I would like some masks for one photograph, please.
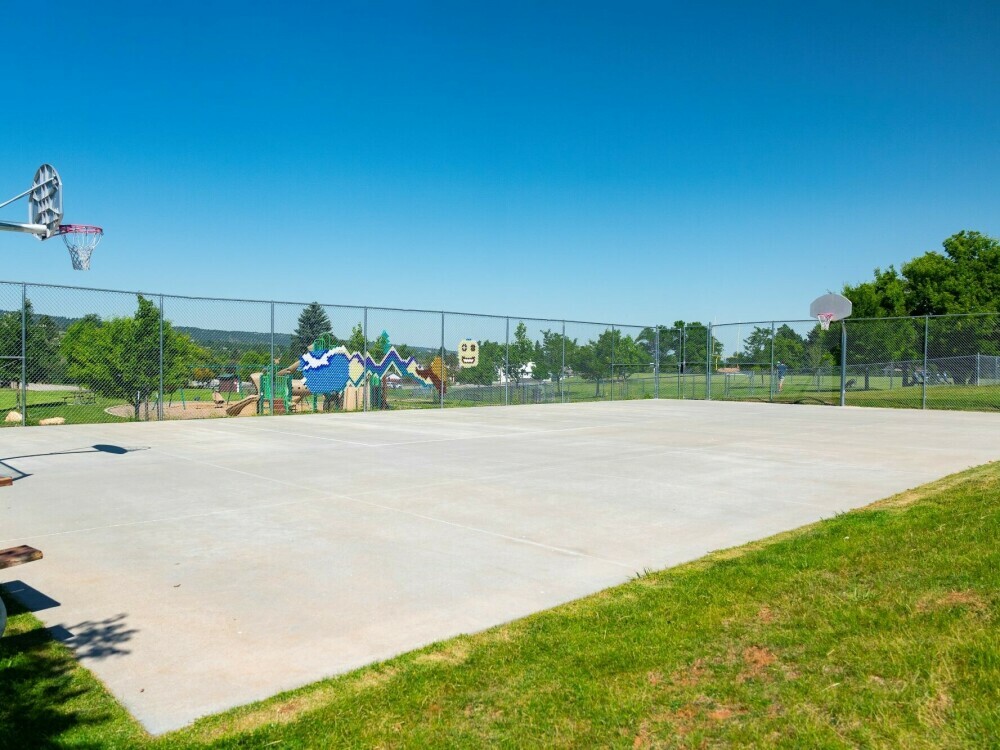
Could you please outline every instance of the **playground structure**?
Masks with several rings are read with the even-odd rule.
[[[279,414],[328,411],[335,408],[339,411],[357,411],[366,409],[389,409],[387,395],[388,376],[392,373],[426,387],[433,387],[442,397],[446,390],[446,368],[440,356],[436,356],[429,367],[423,369],[413,356],[403,358],[393,346],[378,360],[370,353],[349,352],[345,346],[333,347],[330,335],[324,334],[312,344],[295,365],[275,371],[274,366],[249,375],[254,393],[225,406],[227,416],[245,416],[269,413]],[[303,377],[293,377],[298,371]]]

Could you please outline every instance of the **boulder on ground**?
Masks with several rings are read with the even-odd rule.
[[[64,417],[53,417],[40,420],[39,423],[41,425],[63,425],[66,421]]]
[[[20,423],[22,420],[22,416],[20,412],[13,410],[11,410],[7,415],[5,419],[5,423]]]

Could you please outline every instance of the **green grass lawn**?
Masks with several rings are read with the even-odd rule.
[[[106,407],[122,404],[123,399],[111,399],[91,394],[84,394],[71,390],[60,390],[42,391],[28,390],[26,394],[27,400],[27,425],[37,425],[39,420],[52,417],[64,417],[67,424],[80,424],[129,421],[123,418],[116,417],[105,412]],[[11,410],[19,408],[20,394],[17,390],[4,389],[0,391],[0,426],[12,426],[1,419]]]
[[[661,572],[644,572],[629,583],[482,633],[456,638],[352,673],[202,720],[186,729],[151,740],[89,673],[76,665],[66,649],[48,639],[35,617],[12,606],[8,634],[0,642],[0,747],[256,748],[397,747],[752,747],[989,748],[1000,734],[1000,465],[991,463],[829,520]]]

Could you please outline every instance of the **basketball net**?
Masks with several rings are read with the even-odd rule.
[[[823,331],[829,330],[830,325],[834,317],[834,313],[821,313],[816,316]]]
[[[101,227],[86,225],[60,225],[59,232],[69,252],[74,270],[89,270],[91,255],[103,236],[103,231]]]

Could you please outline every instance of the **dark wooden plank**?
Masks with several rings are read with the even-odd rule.
[[[0,569],[7,568],[33,561],[40,559],[44,556],[41,551],[26,545],[0,550]]]
[[[13,486],[13,478],[9,476],[0,476],[0,486]]]

